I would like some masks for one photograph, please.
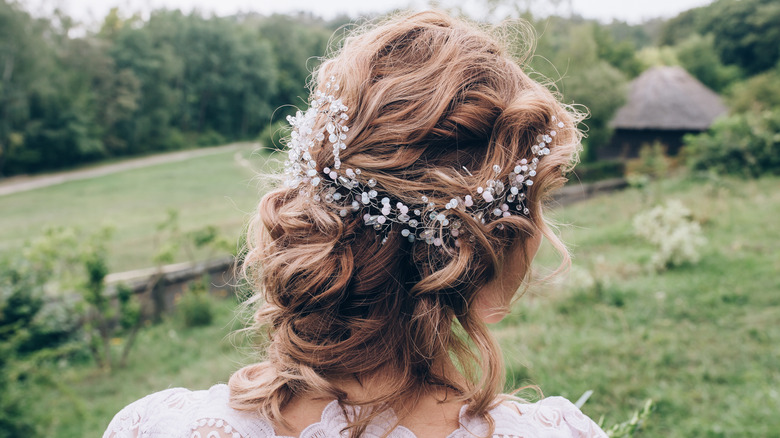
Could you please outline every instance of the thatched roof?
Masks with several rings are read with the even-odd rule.
[[[627,103],[618,110],[610,125],[617,129],[687,130],[706,130],[718,116],[725,114],[728,110],[718,95],[689,74],[686,70],[678,66],[651,67],[630,83]]]

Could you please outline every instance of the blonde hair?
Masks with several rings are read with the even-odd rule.
[[[296,395],[314,390],[331,395],[345,405],[361,404],[360,415],[350,420],[350,436],[357,437],[381,410],[415,400],[420,393],[441,386],[454,389],[469,404],[467,414],[487,416],[504,384],[503,362],[498,344],[481,319],[470,309],[481,287],[501,274],[505,252],[541,231],[569,260],[564,247],[545,222],[541,206],[551,191],[565,183],[564,172],[575,162],[580,140],[579,115],[560,103],[548,89],[528,77],[496,38],[468,23],[435,11],[393,17],[347,38],[342,49],[315,71],[315,87],[331,75],[339,79],[340,97],[350,109],[349,138],[340,156],[344,167],[362,168],[364,178],[376,178],[384,196],[400,200],[418,199],[424,195],[439,206],[454,197],[477,192],[475,188],[493,175],[492,165],[510,169],[521,158],[530,158],[535,137],[548,131],[556,118],[563,122],[547,155],[540,160],[534,182],[527,192],[528,216],[517,214],[482,224],[464,216],[460,247],[447,249],[408,241],[396,230],[390,232],[384,245],[374,229],[363,224],[361,214],[342,216],[325,204],[299,194],[298,189],[278,188],[264,195],[249,231],[245,271],[257,294],[256,328],[266,327],[268,361],[243,368],[230,378],[232,408],[256,412],[278,424],[287,424],[280,412]],[[383,389],[370,400],[352,401],[331,382],[350,376],[360,381],[392,369]],[[442,373],[437,366],[454,360],[468,382],[463,384]],[[332,164],[332,151],[327,146],[313,155],[320,169]],[[526,255],[526,272],[531,257]]]

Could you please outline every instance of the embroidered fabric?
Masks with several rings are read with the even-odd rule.
[[[214,385],[209,390],[193,391],[182,388],[173,388],[149,395],[129,405],[116,414],[102,438],[149,438],[166,437],[189,438],[292,438],[276,435],[269,421],[231,409],[228,405],[229,391],[227,385]],[[511,402],[503,403],[489,412],[495,423],[493,438],[525,438],[538,437],[561,438],[602,438],[607,436],[596,424],[569,401],[561,397],[550,397],[533,404]],[[341,431],[348,422],[343,411],[334,400],[323,410],[320,422],[310,425],[301,433],[299,438],[343,438]],[[464,438],[485,437],[489,428],[483,419],[466,417],[464,405],[460,413],[460,427],[446,438]],[[390,412],[373,422],[363,436],[370,438],[380,438],[393,422],[394,415]],[[398,426],[390,433],[389,438],[418,438],[408,429]]]

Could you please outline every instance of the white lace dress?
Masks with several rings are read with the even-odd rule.
[[[276,435],[272,426],[264,419],[231,409],[228,405],[229,391],[227,385],[216,385],[208,390],[192,391],[182,388],[168,389],[145,397],[125,407],[112,420],[103,436],[107,438],[141,437],[146,438],[169,437],[192,438],[288,438]],[[596,424],[569,401],[561,397],[550,397],[533,404],[511,402],[500,405],[489,412],[495,423],[493,438],[570,437],[603,437],[607,436]],[[340,431],[348,424],[344,412],[334,400],[324,409],[320,422],[310,425],[300,434],[300,438],[344,438]],[[483,419],[468,418],[463,407],[460,414],[460,427],[446,438],[466,438],[485,437],[488,429]],[[391,411],[371,424],[363,436],[368,438],[381,437],[393,422]],[[389,438],[418,438],[406,428],[399,426],[390,433]]]

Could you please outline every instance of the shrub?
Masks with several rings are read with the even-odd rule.
[[[646,175],[653,179],[661,178],[667,175],[670,167],[669,160],[666,154],[666,146],[662,143],[657,141],[651,144],[647,143],[642,144],[639,153],[639,158],[632,172]]]
[[[689,135],[685,137],[685,151],[689,167],[695,171],[713,170],[722,174],[729,174],[755,178],[765,174],[780,174],[780,123],[780,108],[773,111],[739,114],[716,122],[708,132],[697,135]]]
[[[86,239],[82,246],[81,260],[85,273],[85,278],[77,288],[82,297],[83,331],[94,359],[98,365],[107,370],[124,367],[130,350],[134,342],[137,331],[140,326],[140,306],[135,299],[132,290],[123,285],[119,285],[116,290],[116,300],[108,294],[105,283],[105,278],[108,273],[106,244],[113,231],[104,228]],[[124,336],[124,347],[117,363],[112,352],[112,339]]]
[[[75,321],[71,313],[60,314],[53,322],[51,309],[58,306],[47,305],[45,287],[52,273],[49,263],[33,263],[32,260],[42,261],[47,257],[42,254],[32,254],[33,250],[27,250],[28,254],[35,257],[0,258],[0,437],[35,436],[41,435],[43,430],[53,419],[38,406],[40,402],[30,395],[32,389],[44,385],[48,388],[62,391],[64,385],[41,364],[72,354],[77,349],[75,345],[68,343],[71,337],[66,329],[72,329]],[[62,327],[57,327],[56,322],[62,323]]]
[[[765,73],[754,76],[744,81],[736,83],[729,89],[728,96],[728,101],[733,112],[740,113],[750,111],[759,111],[770,110],[774,108],[780,108],[780,64],[776,68]]]
[[[660,270],[689,263],[697,263],[700,257],[699,249],[706,241],[702,235],[701,228],[692,218],[691,212],[678,200],[670,200],[663,206],[657,206],[651,210],[640,213],[634,219],[634,227],[637,234],[647,240],[656,247],[651,263],[655,269]]]
[[[624,176],[625,172],[625,163],[620,160],[611,160],[607,161],[598,161],[578,164],[575,169],[573,174],[569,179],[571,183],[586,182],[591,182],[603,180],[611,178],[620,178]]]
[[[287,129],[289,126],[285,121],[278,121],[267,126],[259,135],[258,139],[262,146],[267,150],[279,150],[284,149],[285,146],[282,141],[284,137],[288,134],[289,130]]]
[[[207,130],[197,136],[197,145],[202,147],[205,146],[214,146],[221,145],[227,143],[226,138],[221,134],[213,130]]]
[[[214,316],[214,300],[209,294],[209,276],[203,276],[199,281],[193,282],[179,300],[177,307],[185,327],[191,327],[206,326],[212,323]]]

